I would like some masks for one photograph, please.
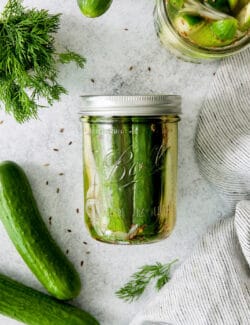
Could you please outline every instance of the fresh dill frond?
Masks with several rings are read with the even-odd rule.
[[[81,68],[83,68],[87,60],[78,54],[74,52],[67,50],[67,52],[58,54],[59,58],[59,62],[65,64],[69,63],[70,62],[74,62]]]
[[[148,285],[152,281],[150,280],[156,279],[156,289],[159,290],[170,280],[170,274],[171,266],[178,261],[176,260],[169,263],[163,264],[158,262],[154,265],[146,265],[141,267],[138,272],[134,273],[131,277],[130,281],[127,283],[120,289],[115,293],[119,298],[124,300],[128,302],[132,302],[133,300],[137,300],[143,293]]]
[[[55,42],[54,35],[58,30],[60,26],[60,14],[52,15],[46,10],[28,9],[23,7],[22,0],[9,0],[2,13],[0,19],[0,101],[4,107],[7,113],[12,114],[17,121],[21,123],[37,116],[39,106],[38,100],[44,97],[48,104],[52,105],[54,101],[58,101],[61,95],[67,93],[66,89],[57,82],[58,73],[57,62],[65,63],[74,62],[82,69],[86,60],[76,53],[69,51],[65,53],[57,53],[55,47]]]

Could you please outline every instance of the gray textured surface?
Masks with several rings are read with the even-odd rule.
[[[197,167],[193,150],[193,141],[197,114],[217,67],[217,63],[198,65],[182,62],[169,55],[160,45],[155,35],[152,16],[154,1],[135,0],[115,0],[111,10],[100,19],[90,20],[81,16],[75,1],[43,0],[42,5],[39,0],[26,0],[25,4],[49,9],[53,12],[63,12],[62,27],[57,37],[58,47],[67,46],[85,55],[88,62],[84,71],[77,70],[73,65],[61,68],[60,80],[69,91],[69,95],[62,98],[61,102],[40,113],[40,119],[19,126],[1,111],[0,121],[4,121],[0,126],[0,160],[14,160],[24,168],[30,179],[41,210],[47,224],[49,216],[52,216],[51,232],[65,252],[69,248],[69,257],[75,264],[81,275],[83,286],[82,293],[75,303],[94,314],[105,325],[125,325],[150,296],[153,292],[148,292],[142,299],[131,305],[124,303],[115,297],[114,293],[140,265],[157,261],[165,262],[177,257],[182,261],[191,251],[198,239],[208,226],[226,213],[226,209],[220,201],[217,195],[202,178]],[[178,220],[175,230],[168,240],[149,246],[123,247],[100,244],[90,238],[85,228],[82,215],[83,209],[81,143],[81,127],[77,113],[80,107],[79,94],[119,94],[145,93],[169,93],[180,94],[184,97],[182,121],[180,125],[180,138]],[[0,224],[0,271],[38,289],[42,289],[16,252]],[[0,317],[0,324],[9,325],[17,322]],[[60,188],[60,194],[56,193],[56,188]],[[76,208],[80,208],[80,214],[76,213]],[[1,1],[1,9],[6,1]],[[84,259],[84,267],[79,265]],[[64,133],[60,133],[61,128],[65,129]],[[82,241],[87,241],[88,245],[84,245]],[[58,153],[52,150],[58,148]],[[45,167],[46,162],[51,166]],[[70,228],[72,233],[66,232]],[[62,171],[65,175],[59,176]],[[92,77],[96,83],[91,82]],[[72,145],[67,145],[72,140]]]

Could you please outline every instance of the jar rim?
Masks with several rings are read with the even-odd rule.
[[[160,94],[158,95],[140,95],[124,96],[116,95],[104,96],[100,95],[94,96],[93,95],[81,96],[83,103],[83,109],[81,109],[80,114],[83,116],[152,116],[173,115],[177,115],[181,114],[181,96],[177,95],[168,95]]]

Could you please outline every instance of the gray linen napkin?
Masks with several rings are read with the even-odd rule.
[[[217,72],[200,114],[195,143],[196,152],[201,172],[214,186],[235,212],[234,217],[222,219],[208,231],[192,254],[180,267],[174,274],[172,279],[156,296],[132,321],[129,325],[152,325],[156,324],[189,325],[250,325],[250,199],[250,176],[250,51],[248,50],[237,56],[223,61]]]
[[[136,316],[130,325],[163,324],[184,325],[218,325],[250,325],[250,319],[250,206],[250,201],[242,201],[237,206],[235,218],[225,218],[218,223],[210,230],[206,234],[199,245],[195,250],[190,258],[186,260],[174,274],[172,279],[162,290],[153,301]]]
[[[205,101],[199,117],[195,142],[195,146],[197,157],[202,174],[212,183],[225,201],[234,209],[237,202],[243,199],[250,199],[250,49],[238,55],[223,61],[216,74],[216,76]]]

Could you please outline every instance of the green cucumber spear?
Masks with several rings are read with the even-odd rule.
[[[162,123],[162,127],[163,141],[162,148],[165,158],[164,167],[162,171],[162,192],[160,204],[159,222],[160,228],[160,233],[170,233],[174,226],[175,222],[176,211],[177,175],[178,144],[177,142],[178,134],[177,136],[178,129],[176,123],[166,123]]]
[[[132,179],[128,172],[132,163],[131,154],[131,141],[129,131],[129,124],[127,123],[120,122],[104,124],[93,121],[91,128],[92,145],[98,176],[100,180],[100,191],[104,201],[104,210],[101,210],[101,214],[106,216],[107,220],[107,234],[112,240],[112,234],[116,233],[115,237],[120,236],[121,240],[126,239],[127,234],[131,225],[132,207],[131,208],[132,197],[131,190],[132,186],[130,183]]]
[[[147,231],[147,226],[151,225],[152,221],[153,207],[153,194],[154,190],[153,179],[153,174],[152,176],[153,169],[151,157],[152,151],[152,132],[149,123],[142,122],[141,119],[133,118],[132,133],[133,162],[133,169],[134,180],[133,193],[133,225],[137,227],[138,233],[144,233],[144,230]]]

